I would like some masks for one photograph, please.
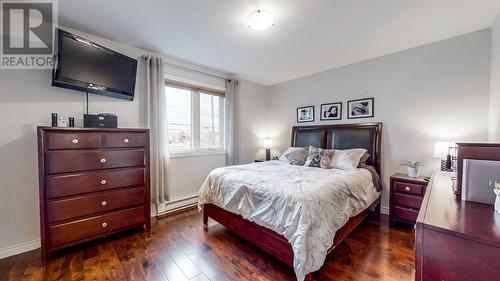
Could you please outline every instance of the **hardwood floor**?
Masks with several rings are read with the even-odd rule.
[[[40,267],[39,250],[37,250],[0,260],[0,281],[11,280],[137,280],[162,281],[193,280],[295,280],[293,271],[229,232],[221,226],[210,220],[208,233],[203,230],[201,214],[194,210],[159,219],[153,225],[152,234],[136,231],[131,231],[104,239],[97,243],[89,243],[54,254],[46,269]],[[389,228],[388,216],[372,214],[328,257],[322,269],[313,275],[315,280],[413,280],[414,258],[414,235],[411,230],[399,228]]]

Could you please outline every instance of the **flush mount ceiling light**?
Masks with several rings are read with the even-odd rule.
[[[275,19],[274,15],[270,12],[265,10],[257,10],[253,12],[248,16],[247,23],[248,27],[252,28],[256,30],[264,30],[274,25],[274,21]]]

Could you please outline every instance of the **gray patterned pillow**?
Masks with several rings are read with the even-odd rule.
[[[318,167],[327,169],[330,168],[330,163],[334,155],[334,150],[316,148],[312,146],[309,146],[309,151],[307,159],[305,162],[304,166],[313,167]]]
[[[308,148],[306,148],[300,147],[302,148],[289,147],[282,155],[279,159],[279,160],[286,161],[293,165],[296,165],[303,166],[307,158],[308,154]]]
[[[367,160],[369,159],[370,155],[369,153],[365,152],[362,157],[361,157],[359,162],[358,167],[364,164],[366,164]]]

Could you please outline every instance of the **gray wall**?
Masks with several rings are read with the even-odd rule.
[[[491,63],[490,86],[490,109],[489,132],[489,140],[493,142],[500,142],[500,13],[496,18],[491,29]]]
[[[316,112],[316,120],[319,120],[319,104],[331,102],[343,102],[343,121],[315,122],[317,124],[351,123],[377,121],[383,122],[382,159],[382,174],[385,185],[383,195],[382,206],[388,207],[388,188],[389,178],[397,169],[398,164],[403,160],[420,160],[426,163],[423,173],[429,175],[430,169],[437,168],[438,162],[432,155],[435,141],[443,140],[460,141],[486,141],[488,136],[489,76],[490,68],[490,30],[488,29],[363,62],[278,84],[270,88],[271,105],[268,129],[277,144],[275,153],[282,152],[290,143],[290,127],[296,124],[296,107],[314,104]],[[346,101],[366,97],[375,97],[375,118],[351,120],[346,119]]]
[[[238,154],[238,163],[243,164],[254,162],[254,160],[265,158],[265,151],[262,147],[264,138],[268,137],[266,129],[266,124],[268,121],[268,110],[267,106],[268,102],[268,87],[252,82],[244,80],[240,82],[238,100],[237,104],[238,118],[238,137],[237,144],[239,153]]]

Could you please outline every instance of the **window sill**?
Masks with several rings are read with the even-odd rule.
[[[226,153],[225,151],[221,150],[188,150],[184,151],[171,151],[170,154],[170,158],[176,158],[193,157],[202,156],[221,155],[225,155]]]

